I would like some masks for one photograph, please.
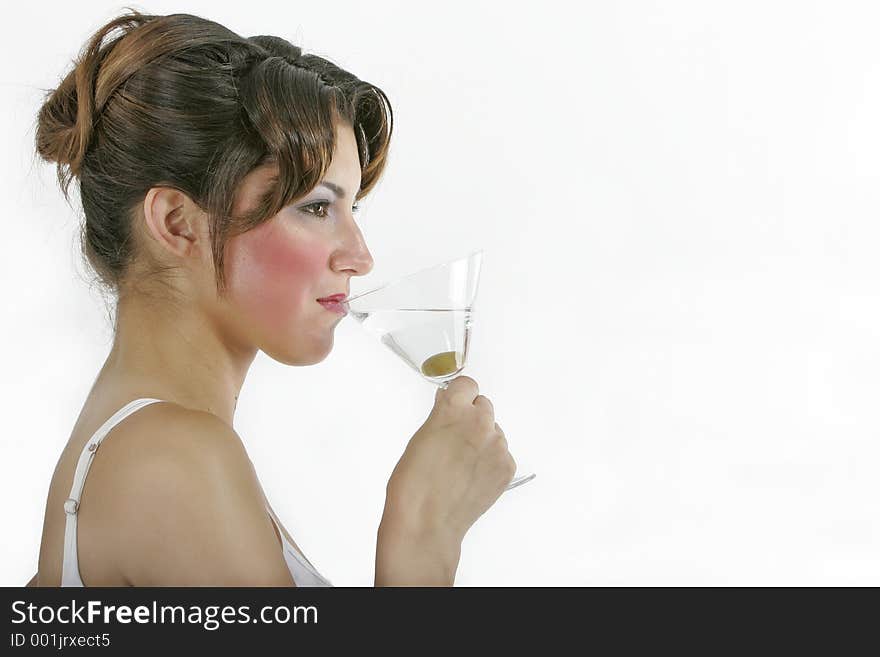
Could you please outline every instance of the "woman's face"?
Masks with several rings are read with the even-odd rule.
[[[361,173],[355,136],[351,126],[337,124],[336,143],[330,167],[321,182],[304,197],[259,226],[228,241],[226,269],[232,315],[237,323],[236,332],[276,361],[294,365],[314,364],[324,359],[333,347],[334,328],[344,316],[321,305],[316,299],[350,292],[350,277],[366,275],[372,268],[373,260],[353,215],[354,198],[360,187]],[[236,201],[235,212],[252,207],[276,170],[264,167],[249,174]]]

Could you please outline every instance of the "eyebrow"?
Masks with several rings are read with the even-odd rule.
[[[346,193],[344,189],[334,183],[327,181],[323,181],[317,186],[322,186],[330,190],[336,194],[340,198],[345,197]]]
[[[315,187],[324,187],[335,193],[337,197],[341,198],[347,195],[344,188],[330,181],[322,181]],[[267,180],[266,183],[270,185],[276,184],[279,180],[277,172],[271,175]]]

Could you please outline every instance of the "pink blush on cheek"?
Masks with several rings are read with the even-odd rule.
[[[318,290],[322,280],[327,278],[328,253],[325,246],[309,235],[289,229],[276,218],[230,240],[228,247],[227,273],[231,297],[244,313],[248,322],[259,324],[261,328],[275,334],[279,332],[287,333],[293,326],[314,316],[318,311],[325,312],[314,299],[329,292]]]

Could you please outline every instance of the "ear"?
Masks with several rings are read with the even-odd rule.
[[[154,187],[147,192],[143,205],[143,209],[146,226],[152,236],[161,247],[180,257],[187,257],[196,252],[202,244],[198,216],[198,209],[185,194],[176,189],[164,187]]]

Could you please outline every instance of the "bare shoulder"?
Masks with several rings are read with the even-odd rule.
[[[135,586],[225,586],[247,585],[294,586],[265,507],[263,495],[251,462],[238,433],[215,416],[169,403],[157,403],[137,411],[120,424],[120,435],[110,436],[101,444],[92,467],[103,463],[102,488],[113,491],[113,505],[106,506],[106,526],[116,527],[115,560],[125,579]]]
[[[122,434],[101,444],[100,452],[114,451],[114,465],[124,470],[125,478],[132,477],[134,483],[146,477],[156,483],[184,474],[192,485],[211,483],[203,478],[217,475],[211,465],[222,467],[226,475],[233,471],[239,477],[253,475],[253,469],[240,437],[234,429],[212,414],[188,409],[179,405],[168,402],[153,404],[127,417],[119,427],[113,430]]]

